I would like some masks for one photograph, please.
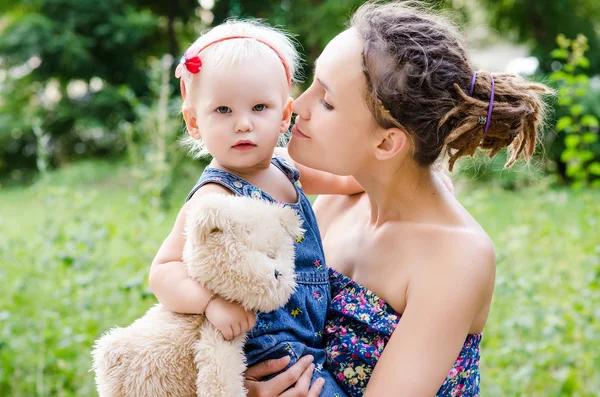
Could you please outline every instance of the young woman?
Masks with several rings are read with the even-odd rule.
[[[458,158],[473,154],[478,147],[489,151],[490,157],[509,146],[512,150],[507,167],[521,156],[529,158],[535,149],[537,132],[542,123],[544,110],[543,95],[551,93],[548,88],[513,75],[472,70],[461,36],[449,22],[431,13],[402,3],[365,4],[354,15],[349,28],[330,42],[316,63],[315,78],[311,87],[294,102],[293,109],[297,117],[288,151],[294,161],[308,167],[339,175],[351,175],[364,187],[365,193],[349,196],[322,196],[314,203],[332,284],[332,297],[325,333],[328,369],[349,396],[479,396],[479,346],[491,303],[495,274],[495,248],[483,229],[435,177],[431,166],[442,156],[448,153],[450,170]],[[259,364],[247,370],[249,395],[320,395],[318,386],[309,391],[308,357],[282,374],[263,383],[260,378],[285,366],[286,359]]]

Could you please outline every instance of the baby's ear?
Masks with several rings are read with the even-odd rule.
[[[280,129],[280,133],[284,133],[288,130],[291,123],[293,98],[289,97],[283,109],[282,115],[282,119]]]
[[[302,227],[302,221],[296,211],[291,208],[287,207],[280,207],[279,220],[282,226],[291,237],[295,239],[299,238],[304,235],[305,231]]]
[[[213,194],[201,197],[194,203],[194,207],[190,209],[187,216],[185,230],[187,239],[195,244],[204,244],[211,234],[222,233],[227,225],[227,221],[224,211],[218,203],[220,196],[227,197],[223,195]]]
[[[188,132],[192,138],[197,140],[201,139],[201,135],[197,123],[197,119],[196,110],[190,106],[186,106],[182,111]]]

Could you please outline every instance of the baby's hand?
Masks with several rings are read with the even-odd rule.
[[[229,341],[253,328],[256,322],[256,317],[254,312],[245,310],[241,305],[227,301],[221,297],[217,297],[211,301],[205,310],[205,316],[222,334],[225,339]]]

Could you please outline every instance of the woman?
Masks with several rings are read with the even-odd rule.
[[[459,157],[473,154],[478,147],[490,151],[490,157],[505,147],[513,146],[508,167],[522,154],[528,160],[535,148],[537,131],[543,120],[544,104],[540,96],[551,93],[545,86],[524,81],[521,77],[472,70],[461,37],[447,21],[432,14],[401,3],[363,5],[353,17],[349,29],[332,39],[316,63],[315,79],[310,88],[293,103],[297,118],[288,152],[297,164],[339,175],[351,175],[365,188],[365,193],[352,196],[319,196],[315,207],[328,265],[331,269],[333,299],[325,335],[329,369],[350,396],[474,396],[479,394],[479,345],[490,307],[495,277],[495,256],[493,244],[480,226],[434,176],[431,167],[444,153],[448,153],[450,170]],[[247,375],[250,395],[307,395],[310,369],[308,357],[268,382],[258,382],[262,377],[285,367],[286,359],[268,362],[249,369]],[[319,385],[313,385],[310,395],[319,395]],[[297,380],[296,387],[283,392]]]

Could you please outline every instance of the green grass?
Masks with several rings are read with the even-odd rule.
[[[116,162],[82,162],[49,175],[46,182],[33,187],[0,189],[0,396],[95,396],[89,353],[94,340],[104,331],[117,324],[125,325],[138,317],[155,302],[147,286],[147,275],[151,260],[167,234],[189,188],[194,184],[201,167],[187,167],[177,176],[169,207],[163,214],[151,211],[146,197],[141,196],[129,169]],[[472,183],[459,190],[458,197],[488,232],[495,243],[499,260],[494,303],[484,335],[482,354],[482,396],[598,396],[600,388],[600,273],[600,192],[533,189],[509,192]]]

